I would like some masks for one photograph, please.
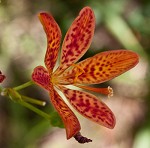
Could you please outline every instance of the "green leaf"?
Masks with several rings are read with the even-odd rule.
[[[56,127],[64,128],[64,125],[62,120],[57,112],[53,112],[51,115],[51,124]]]

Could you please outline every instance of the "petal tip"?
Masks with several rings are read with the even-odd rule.
[[[116,119],[114,115],[112,115],[112,119],[109,123],[109,124],[108,128],[113,129],[115,128],[116,123]]]

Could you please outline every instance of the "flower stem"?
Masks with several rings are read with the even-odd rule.
[[[20,100],[19,102],[18,100],[18,103],[31,110],[41,116],[48,120],[52,119],[51,118],[50,115],[44,112],[30,104],[26,102]]]
[[[29,97],[22,95],[21,96],[22,100],[26,102],[27,102],[38,105],[43,106],[47,105],[46,104],[46,102],[44,101],[37,100],[30,97]]]
[[[45,102],[44,101],[40,101],[23,95],[20,95],[17,91],[12,88],[5,88],[1,93],[3,92],[4,96],[6,96],[10,98],[12,100],[29,109],[41,116],[48,120],[51,120],[51,116],[48,114],[44,112],[30,104],[28,102],[32,103],[38,105],[44,106],[45,104]],[[27,102],[25,102],[26,100]],[[18,88],[17,89],[18,91]]]
[[[29,86],[34,84],[34,82],[32,81],[28,81],[30,82],[27,82],[21,85],[14,87],[13,89],[16,91],[23,89]]]

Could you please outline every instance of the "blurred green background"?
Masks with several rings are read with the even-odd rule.
[[[95,33],[92,44],[89,50],[82,59],[103,51],[115,49],[129,49],[138,53],[140,57],[140,63],[134,68],[128,72],[109,82],[100,85],[101,87],[110,85],[114,90],[114,96],[109,99],[103,96],[98,95],[112,110],[116,116],[117,122],[116,127],[112,130],[107,129],[96,124],[84,118],[76,112],[75,112],[81,123],[82,130],[81,131],[83,135],[93,139],[92,143],[82,145],[77,143],[74,139],[66,140],[65,130],[57,127],[52,127],[50,123],[41,117],[29,110],[7,98],[0,96],[0,148],[68,148],[72,147],[91,148],[150,148],[150,75],[149,71],[150,57],[150,0],[105,0],[107,1],[99,0],[90,1],[86,0],[31,0],[0,0],[0,69],[7,77],[3,84],[4,87],[13,87],[29,81],[34,67],[38,65],[44,65],[44,56],[46,49],[46,38],[41,24],[38,19],[37,14],[42,11],[47,11],[51,13],[58,23],[61,29],[63,37],[72,22],[84,6],[90,6],[94,11],[96,18],[96,26]],[[21,93],[31,97],[47,101],[46,107],[40,107],[40,109],[50,113],[51,114],[52,109],[47,92],[36,86],[32,86],[23,90]]]

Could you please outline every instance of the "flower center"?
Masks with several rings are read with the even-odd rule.
[[[57,75],[52,75],[51,79],[52,83],[56,85],[58,84],[61,85],[59,84],[64,85],[76,84],[78,77],[82,74],[86,72],[78,65],[74,64],[72,64],[73,68],[70,73],[70,70],[65,71],[65,72],[58,76],[59,75],[55,76]]]

